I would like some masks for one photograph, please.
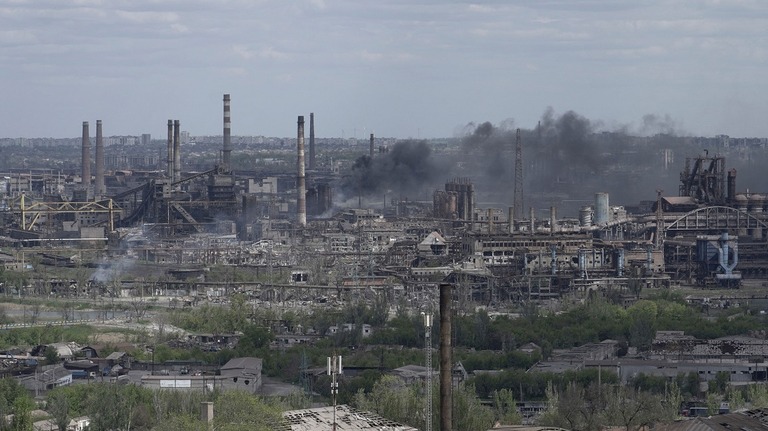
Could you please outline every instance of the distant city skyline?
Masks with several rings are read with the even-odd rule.
[[[0,95],[0,137],[79,137],[82,121],[103,120],[105,136],[150,134],[161,139],[168,119],[177,119],[192,136],[214,136],[222,134],[222,95],[232,95],[232,135],[240,136],[294,137],[297,116],[315,112],[317,137],[367,137],[424,138],[456,136],[470,122],[513,123],[515,127],[532,128],[549,106],[558,114],[571,110],[587,118],[600,130],[624,130],[638,135],[667,131],[686,136],[768,137],[768,35],[768,3],[760,0],[683,2],[668,0],[517,0],[513,1],[361,0],[0,0]]]

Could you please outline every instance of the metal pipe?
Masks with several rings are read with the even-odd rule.
[[[440,431],[450,431],[452,428],[452,351],[451,332],[452,318],[451,314],[452,290],[452,284],[442,283],[439,288],[440,314],[440,339],[439,343],[440,355]]]
[[[102,120],[97,120],[96,125],[96,140],[95,159],[95,183],[94,198],[99,199],[106,194],[104,173],[104,146],[102,130]]]
[[[231,121],[230,98],[230,94],[224,94],[223,97],[223,158],[222,163],[227,170],[230,170],[231,154],[232,149],[231,138]]]
[[[298,224],[302,227],[306,227],[306,190],[305,167],[305,159],[304,128],[304,116],[298,116],[297,137],[297,149],[298,153],[297,162],[297,168],[298,172],[297,179],[298,185],[297,208]]]

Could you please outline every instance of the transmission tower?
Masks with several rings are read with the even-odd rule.
[[[518,219],[522,218],[523,206],[523,182],[522,147],[520,130],[519,127],[516,131],[515,177],[513,202],[514,208],[514,218]]]

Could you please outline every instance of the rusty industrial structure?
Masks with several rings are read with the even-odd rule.
[[[392,298],[401,295],[420,301],[434,301],[438,283],[453,283],[459,303],[495,305],[520,301],[546,300],[567,294],[612,288],[629,292],[641,286],[662,287],[681,282],[704,287],[721,286],[737,287],[746,279],[768,278],[768,201],[765,194],[738,190],[736,170],[727,170],[725,157],[706,153],[686,160],[680,176],[679,196],[658,196],[645,212],[633,213],[613,204],[608,192],[593,190],[594,201],[580,207],[577,217],[563,217],[556,206],[548,206],[548,216],[539,216],[532,205],[526,217],[523,208],[523,165],[520,129],[515,132],[512,202],[487,204],[470,176],[446,179],[442,190],[433,190],[431,202],[385,196],[383,207],[343,208],[333,202],[345,170],[317,163],[313,112],[310,116],[309,170],[305,169],[304,116],[297,117],[296,173],[264,174],[234,171],[230,95],[223,95],[223,136],[220,159],[204,170],[191,171],[183,166],[181,120],[168,120],[162,169],[145,175],[145,181],[130,188],[120,182],[121,172],[105,173],[101,121],[97,121],[95,186],[91,192],[89,122],[83,122],[80,186],[73,189],[70,198],[61,198],[64,185],[32,187],[22,191],[23,176],[9,180],[19,187],[8,187],[5,238],[24,246],[90,244],[107,260],[129,255],[140,261],[194,270],[211,265],[251,266],[291,271],[281,282],[221,286],[214,283],[167,280],[152,291],[202,295],[225,294],[238,289],[263,299],[312,298],[358,298],[383,293]],[[368,157],[373,158],[374,134],[369,134]],[[40,179],[45,185],[57,179],[49,177]]]

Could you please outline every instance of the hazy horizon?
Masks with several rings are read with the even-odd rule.
[[[767,42],[763,29],[768,25],[768,3],[759,0],[694,2],[591,0],[445,1],[299,0],[288,2],[265,0],[0,0],[0,67],[1,71],[0,135],[12,137],[79,136],[82,121],[104,120],[104,135],[164,134],[167,119],[180,119],[183,128],[196,136],[221,134],[223,93],[232,95],[232,134],[244,136],[295,136],[296,116],[315,112],[317,136],[420,138],[457,136],[469,123],[514,121],[516,126],[531,129],[550,105],[556,112],[575,111],[607,130],[640,130],[646,115],[670,119],[677,134],[691,136],[768,137]]]

